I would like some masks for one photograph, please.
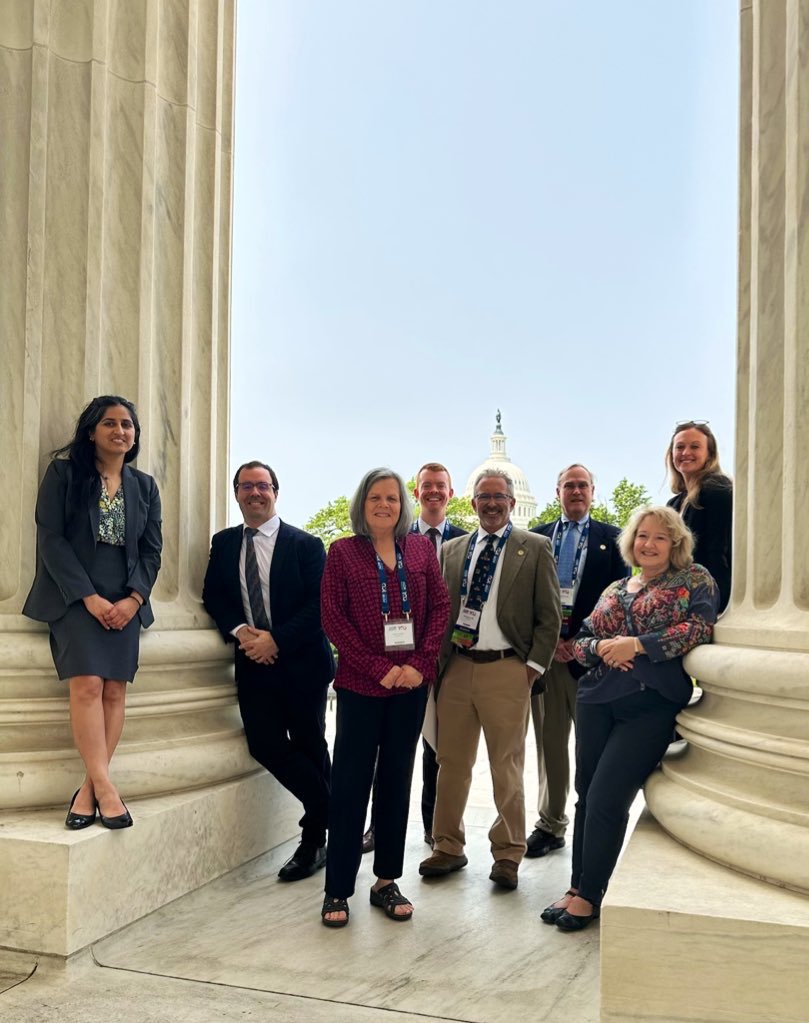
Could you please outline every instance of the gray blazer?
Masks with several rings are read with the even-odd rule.
[[[545,668],[550,664],[555,650],[561,624],[561,613],[559,583],[550,542],[547,538],[514,526],[502,554],[503,561],[498,591],[497,618],[500,628],[523,661],[531,660]],[[470,537],[465,536],[445,542],[441,550],[441,564],[451,599],[450,623],[440,655],[440,671],[444,670],[452,652],[451,633],[460,611],[460,593],[464,561]]]
[[[89,575],[96,547],[99,521],[98,499],[92,495],[93,480],[73,481],[73,465],[67,459],[54,459],[48,466],[39,489],[36,507],[37,541],[36,575],[22,613],[36,621],[55,622],[66,613],[68,606],[96,592]],[[162,543],[160,498],[155,479],[125,464],[122,471],[126,530],[127,588],[138,592],[145,600],[138,612],[142,626],[147,629],[154,621],[149,597],[160,567]]]

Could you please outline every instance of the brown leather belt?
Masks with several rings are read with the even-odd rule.
[[[455,645],[455,652],[460,655],[477,663],[491,663],[506,658],[512,657],[517,655],[516,651],[512,648],[508,648],[501,650],[477,650],[462,648]]]

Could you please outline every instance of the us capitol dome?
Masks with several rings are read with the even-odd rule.
[[[491,444],[489,457],[474,469],[468,479],[463,495],[471,499],[473,495],[473,486],[480,473],[485,470],[494,469],[507,472],[513,481],[516,502],[511,518],[515,525],[525,528],[537,512],[537,503],[531,491],[526,477],[521,468],[511,461],[506,452],[506,436],[501,429],[501,413],[499,408],[496,415],[496,427],[490,439]]]

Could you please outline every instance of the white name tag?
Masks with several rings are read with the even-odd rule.
[[[413,620],[404,618],[388,619],[384,624],[385,650],[411,650],[415,649]]]
[[[457,624],[473,631],[477,630],[481,614],[481,610],[471,609],[463,607],[460,612]]]
[[[574,587],[560,587],[561,602],[563,606],[572,607],[574,603]]]

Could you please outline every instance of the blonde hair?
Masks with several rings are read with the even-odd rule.
[[[641,506],[635,510],[618,538],[618,543],[621,557],[629,567],[639,567],[634,554],[634,543],[641,524],[648,517],[654,518],[668,534],[672,544],[670,566],[676,570],[683,570],[693,564],[694,536],[677,511],[667,506]]]

